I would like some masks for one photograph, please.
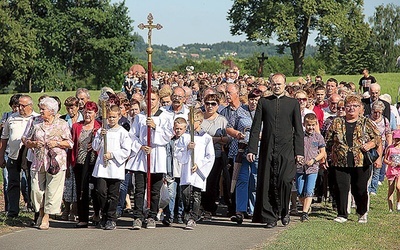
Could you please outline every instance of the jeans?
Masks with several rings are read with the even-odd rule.
[[[314,195],[314,190],[318,173],[307,174],[303,173],[297,173],[296,176],[296,181],[297,195],[300,197],[313,197]]]
[[[178,215],[179,218],[183,218],[183,212],[184,208],[182,199],[181,190],[180,185],[179,187],[180,182],[180,178],[174,178],[174,181],[172,181],[168,182],[168,188],[170,200],[169,204],[165,207],[164,211],[165,215],[165,219],[172,221],[173,221],[175,214],[175,207],[177,207],[177,211]]]
[[[7,193],[8,183],[8,173],[7,168],[2,168],[3,184],[3,192],[5,204],[5,211],[8,211],[8,197]]]
[[[125,207],[126,196],[128,192],[129,186],[132,182],[132,172],[129,172],[129,171],[125,174],[125,178],[124,181],[121,182],[120,188],[119,201],[117,207],[117,214],[121,216]]]
[[[380,182],[384,182],[384,181],[386,174],[386,168],[387,168],[386,164],[382,163],[382,168],[380,170],[379,180]]]
[[[243,159],[242,164],[239,171],[236,186],[236,212],[246,212],[249,214],[253,214],[256,196],[256,195],[258,160],[251,163],[244,156]]]
[[[376,193],[377,193],[378,187],[379,178],[381,169],[375,168],[374,166],[372,176],[371,183],[368,188],[368,192],[371,193],[371,192]]]

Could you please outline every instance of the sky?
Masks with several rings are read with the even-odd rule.
[[[134,28],[134,32],[136,32],[147,40],[147,30],[140,30],[137,26],[141,23],[147,23],[147,17],[150,12],[154,16],[153,23],[155,24],[159,23],[164,27],[160,30],[154,30],[152,34],[152,44],[166,45],[174,48],[184,44],[197,43],[201,43],[212,44],[225,41],[237,42],[246,40],[246,35],[236,36],[230,35],[230,22],[226,19],[228,11],[232,6],[234,0],[131,0],[126,0],[125,3],[129,10],[129,14],[133,22]],[[376,6],[390,3],[399,4],[398,0],[364,0],[364,14],[368,17],[373,15]],[[313,40],[316,36],[311,33],[309,43],[313,45]],[[120,0],[111,0],[112,3],[116,2],[120,2]]]

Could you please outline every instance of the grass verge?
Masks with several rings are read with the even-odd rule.
[[[289,229],[282,232],[275,241],[264,245],[261,249],[272,249],[276,250],[283,249],[287,250],[294,249],[328,249],[332,250],[339,249],[399,249],[400,243],[399,231],[400,227],[400,212],[389,213],[386,199],[387,191],[387,182],[380,186],[377,195],[371,197],[371,204],[368,219],[368,223],[364,224],[357,223],[358,218],[353,208],[347,222],[342,224],[333,221],[337,214],[332,210],[331,205],[319,204],[313,205],[313,211],[310,217],[310,221],[305,223],[297,222],[299,218],[294,218],[297,223],[291,223]]]

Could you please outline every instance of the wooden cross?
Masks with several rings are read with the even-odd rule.
[[[264,76],[263,75],[263,71],[264,61],[268,59],[268,56],[264,56],[264,51],[261,55],[261,57],[257,57],[257,58],[259,62],[259,67],[258,72],[260,77]]]

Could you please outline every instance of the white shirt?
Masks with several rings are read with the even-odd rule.
[[[95,165],[92,176],[99,178],[104,178],[124,180],[125,178],[125,163],[128,158],[131,151],[132,144],[128,133],[123,127],[119,126],[118,128],[114,128],[108,129],[107,134],[107,151],[112,153],[113,158],[107,161],[107,164],[104,164],[104,144],[103,137],[101,134],[101,129],[98,130],[92,144],[93,149],[98,152],[98,156]]]
[[[150,155],[150,173],[167,173],[167,156],[166,147],[173,135],[173,120],[170,112],[164,111],[158,116],[153,116],[152,118],[156,125],[156,129],[151,129],[151,147],[152,149]],[[147,145],[147,133],[146,116],[142,114],[139,114],[135,116],[130,128],[129,135],[132,141],[132,149],[129,161],[126,166],[126,169],[133,171],[147,172],[147,156],[141,147]]]
[[[192,185],[204,191],[206,190],[206,179],[210,173],[213,166],[215,160],[215,156],[212,138],[209,134],[205,133],[204,135],[200,136],[194,136],[195,147],[194,160],[198,167],[197,171],[193,173],[191,171],[192,165],[191,150],[188,150],[187,147],[190,142],[190,135],[186,134],[182,135],[177,141],[175,149],[174,156],[182,163],[180,185]]]
[[[8,157],[14,160],[18,158],[19,151],[22,145],[21,139],[29,120],[33,117],[39,115],[33,111],[30,115],[26,117],[22,117],[19,112],[14,112],[16,113],[11,114],[4,124],[3,133],[2,131],[1,139],[8,139]]]

